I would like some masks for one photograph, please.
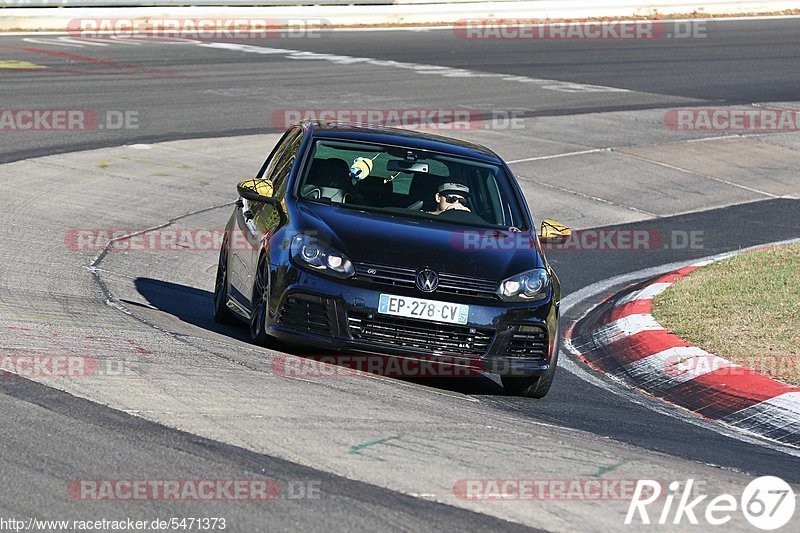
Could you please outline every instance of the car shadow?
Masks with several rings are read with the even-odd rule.
[[[214,293],[202,289],[150,278],[136,278],[135,286],[140,295],[155,309],[173,316],[184,322],[214,333],[230,337],[243,342],[250,342],[249,333],[243,323],[241,327],[222,325],[214,321],[211,312]],[[506,395],[502,386],[487,375],[470,376],[459,377],[396,378],[405,382],[414,383],[447,391],[471,395]],[[272,347],[277,350],[301,357],[312,358],[329,355],[337,355],[335,351],[326,351],[314,348],[290,345],[277,341]],[[129,305],[142,305],[129,301],[124,301]]]
[[[243,327],[222,325],[214,321],[212,315],[213,293],[201,289],[155,279],[145,278],[137,278],[134,283],[138,292],[153,308],[171,315],[187,323],[209,331],[234,338],[241,341],[249,342],[249,332]],[[126,305],[138,305],[134,302],[123,300]]]

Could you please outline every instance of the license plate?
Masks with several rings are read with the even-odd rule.
[[[384,294],[380,294],[378,313],[383,314],[458,324],[467,324],[469,311],[469,305],[442,302],[424,299]]]

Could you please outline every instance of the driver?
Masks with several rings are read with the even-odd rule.
[[[469,188],[464,184],[452,182],[448,182],[439,186],[435,198],[438,205],[438,209],[430,213],[437,215],[452,209],[457,210],[471,211],[466,205],[470,194]]]

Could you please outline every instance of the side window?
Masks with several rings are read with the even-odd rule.
[[[281,156],[294,140],[301,136],[302,131],[298,128],[293,128],[285,133],[273,149],[267,159],[262,166],[257,176],[257,178],[269,179],[274,170],[277,163]]]
[[[268,157],[260,169],[256,177],[259,179],[267,177],[273,168],[278,156],[286,146],[287,141],[293,137],[295,133],[295,130],[290,130],[285,133],[273,148]]]
[[[274,189],[277,195],[283,194],[287,184],[287,180],[295,161],[303,139],[302,130],[298,129],[284,141],[285,146],[281,146],[281,151],[277,152],[275,157],[267,169],[264,176],[272,181]]]

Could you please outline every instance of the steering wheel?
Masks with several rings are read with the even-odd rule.
[[[455,209],[450,209],[437,215],[439,219],[455,222],[459,222],[473,224],[486,224],[486,220],[480,216],[470,211]]]

